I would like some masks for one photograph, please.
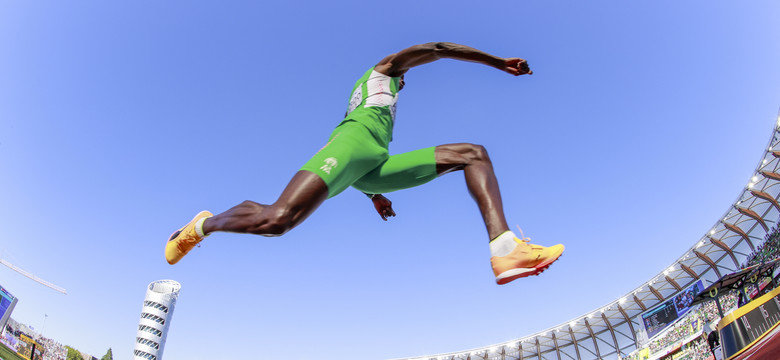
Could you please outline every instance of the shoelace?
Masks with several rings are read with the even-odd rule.
[[[180,252],[187,253],[187,252],[192,249],[186,249],[187,245],[185,241],[178,241],[176,245],[177,245],[177,247]],[[201,241],[196,242],[194,247],[201,247],[202,238]],[[173,236],[174,238],[180,235],[183,230],[184,229],[180,229],[177,235]]]
[[[529,243],[531,239],[529,238],[531,237],[525,237],[525,236],[522,230],[519,225],[516,225],[521,235],[521,238],[518,239],[526,243]]]
[[[523,232],[519,225],[516,225],[520,233],[522,238],[518,239],[520,240],[527,244],[530,247],[532,254],[534,250],[539,251],[539,253],[537,253],[537,258],[540,256],[544,249],[544,247],[539,245],[532,244],[530,243],[531,239],[530,237],[526,237]]]

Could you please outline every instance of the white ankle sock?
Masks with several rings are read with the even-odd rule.
[[[199,237],[203,238],[207,235],[203,233],[203,225],[208,216],[197,221],[194,227],[195,230]]]
[[[502,257],[508,255],[517,246],[517,242],[515,240],[516,236],[512,231],[508,230],[497,237],[490,242],[490,246],[491,256],[495,256]]]

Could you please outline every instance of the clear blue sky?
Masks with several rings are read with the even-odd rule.
[[[0,284],[21,299],[12,317],[40,329],[48,336],[100,357],[111,346],[117,359],[130,359],[145,289],[152,280],[175,279],[183,285],[165,349],[165,359],[264,358],[319,359],[386,359],[468,349],[514,339],[565,322],[620,297],[662,271],[710,229],[747,184],[772,131],[780,104],[780,5],[773,1],[727,2],[697,1],[518,1],[479,5],[475,1],[322,2],[86,1],[34,2],[8,0],[0,2],[0,250],[3,258],[68,290],[64,296],[0,266]],[[417,188],[389,194],[398,216],[383,223],[365,197],[352,189],[326,202],[308,221],[280,239],[217,233],[174,267],[164,261],[163,248],[168,235],[204,208],[218,213],[246,199],[271,203],[297,169],[323,144],[344,113],[353,81],[384,56],[416,43],[452,40],[502,56],[527,58],[535,74],[516,78],[487,67],[446,60],[411,70],[399,102],[393,153],[450,142],[473,142],[487,146],[501,184],[508,221],[521,227],[537,244],[566,244],[564,257],[541,276],[497,287],[490,269],[486,232],[459,172]]]

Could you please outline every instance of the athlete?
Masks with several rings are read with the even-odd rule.
[[[527,238],[519,238],[509,229],[504,214],[498,183],[486,150],[479,145],[465,143],[441,145],[390,156],[387,149],[391,140],[398,92],[405,87],[404,76],[409,69],[445,58],[478,63],[493,67],[514,76],[533,74],[526,61],[519,58],[501,58],[467,46],[452,43],[436,42],[413,46],[388,56],[367,71],[356,83],[352,91],[345,117],[332,133],[327,144],[308,161],[293,177],[276,202],[266,205],[247,200],[218,215],[205,211],[200,212],[186,225],[172,234],[166,245],[165,255],[169,264],[175,264],[208,235],[215,232],[247,233],[268,236],[280,236],[297,226],[327,199],[340,193],[350,186],[366,194],[383,220],[396,215],[390,201],[382,194],[423,184],[449,172],[460,170],[464,172],[467,188],[477,204],[487,229],[493,270],[498,284],[504,284],[519,278],[539,274],[562,255],[563,245],[547,247],[531,244]]]

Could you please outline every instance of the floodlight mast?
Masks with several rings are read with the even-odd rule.
[[[0,264],[4,265],[17,272],[41,284],[61,293],[67,295],[67,291],[63,288],[42,279],[33,274],[30,273],[16,266],[4,259],[0,258]]]

